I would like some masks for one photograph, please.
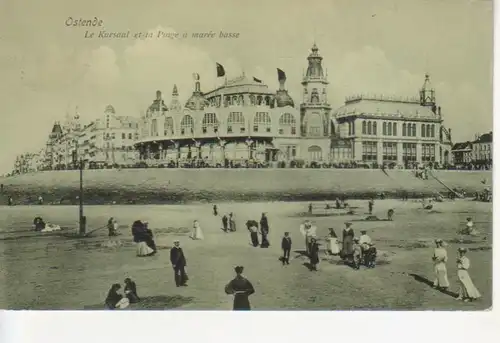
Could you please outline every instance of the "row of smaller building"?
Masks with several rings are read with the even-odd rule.
[[[493,146],[493,134],[491,130],[489,133],[481,134],[476,134],[475,139],[470,141],[455,143],[452,149],[454,164],[457,168],[466,169],[491,169],[493,162],[492,163],[493,156],[492,152]]]

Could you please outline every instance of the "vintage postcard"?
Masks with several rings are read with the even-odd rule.
[[[115,311],[146,310],[429,310],[484,311],[492,308],[493,18],[493,1],[358,0],[290,1],[121,1],[5,0],[0,5],[0,122],[1,157],[0,200],[0,308],[8,310],[94,310]]]

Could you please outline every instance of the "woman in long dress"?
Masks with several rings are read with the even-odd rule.
[[[354,252],[353,247],[354,230],[351,227],[352,223],[348,222],[345,223],[346,226],[343,231],[342,249],[341,254],[342,259],[347,260],[352,260],[353,252]]]
[[[204,236],[198,220],[194,220],[193,225],[193,231],[190,237],[194,240],[203,240],[204,238]]]
[[[250,233],[250,238],[253,246],[255,247],[259,246],[258,232],[258,228],[259,224],[256,221],[252,220],[248,220],[246,224],[247,228]]]
[[[440,239],[436,239],[435,244],[436,242],[436,247],[434,250],[434,254],[432,258],[434,265],[435,279],[433,285],[435,288],[442,289],[446,289],[450,287],[449,283],[447,273],[446,263],[448,259],[446,250],[443,245],[443,241]]]
[[[337,235],[334,230],[333,228],[329,228],[329,235],[328,235],[326,240],[328,241],[328,253],[332,255],[339,255],[340,251],[339,242]]]
[[[463,248],[459,248],[458,251],[459,255],[457,261],[458,275],[460,284],[459,293],[458,297],[455,299],[466,301],[475,300],[481,297],[480,293],[474,285],[468,272],[468,270],[470,267],[470,261],[466,255],[467,249]]]
[[[251,282],[242,275],[244,269],[243,265],[235,267],[236,277],[228,283],[225,287],[225,293],[229,295],[234,295],[233,310],[251,310],[251,306],[249,300],[249,296],[255,293],[255,290]]]
[[[313,271],[317,271],[317,266],[320,262],[319,257],[319,245],[316,239],[317,238],[311,238],[310,249],[310,260],[311,270]]]

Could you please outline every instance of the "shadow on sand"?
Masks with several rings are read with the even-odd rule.
[[[131,304],[127,310],[165,310],[177,308],[192,302],[196,298],[192,297],[185,297],[180,295],[170,296],[160,295],[152,296],[142,297],[140,303]],[[104,304],[98,304],[92,305],[84,306],[84,310],[107,310]]]
[[[407,274],[412,277],[417,281],[425,284],[430,287],[433,287],[433,282],[426,278],[422,276],[415,274]],[[449,296],[453,297],[457,297],[458,295],[458,293],[453,292],[446,289],[435,289],[438,291]]]

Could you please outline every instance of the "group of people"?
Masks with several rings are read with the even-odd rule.
[[[137,243],[137,256],[143,257],[156,255],[157,249],[152,230],[148,229],[148,222],[146,221],[143,222],[137,219],[132,225],[132,233],[134,242]]]
[[[42,217],[38,216],[34,218],[33,223],[34,231],[39,232],[45,232],[60,231],[61,229],[62,228],[58,225],[53,224],[45,222]]]
[[[466,302],[479,299],[481,295],[472,281],[468,271],[471,265],[469,258],[466,256],[467,252],[467,248],[460,247],[458,250],[458,255],[456,260],[457,266],[457,272],[460,284],[458,295],[456,299],[466,301]],[[447,251],[444,243],[442,239],[436,239],[435,242],[436,246],[432,259],[434,267],[435,278],[433,284],[434,287],[441,290],[447,290],[450,286],[448,278],[447,266],[448,258]]]
[[[124,309],[128,307],[132,303],[136,303],[140,301],[140,299],[137,293],[137,288],[136,283],[129,278],[124,279],[125,286],[124,289],[124,295],[117,292],[121,289],[121,285],[118,283],[113,284],[108,292],[107,296],[105,300],[105,304],[108,309]]]
[[[260,222],[253,220],[248,220],[246,223],[246,227],[250,234],[250,238],[251,242],[254,247],[258,247],[260,243],[260,248],[268,248],[270,245],[268,237],[270,230],[268,219],[266,214],[262,213],[261,217]],[[261,235],[261,240],[259,243],[259,232]],[[259,229],[259,223],[260,225],[260,232]]]

